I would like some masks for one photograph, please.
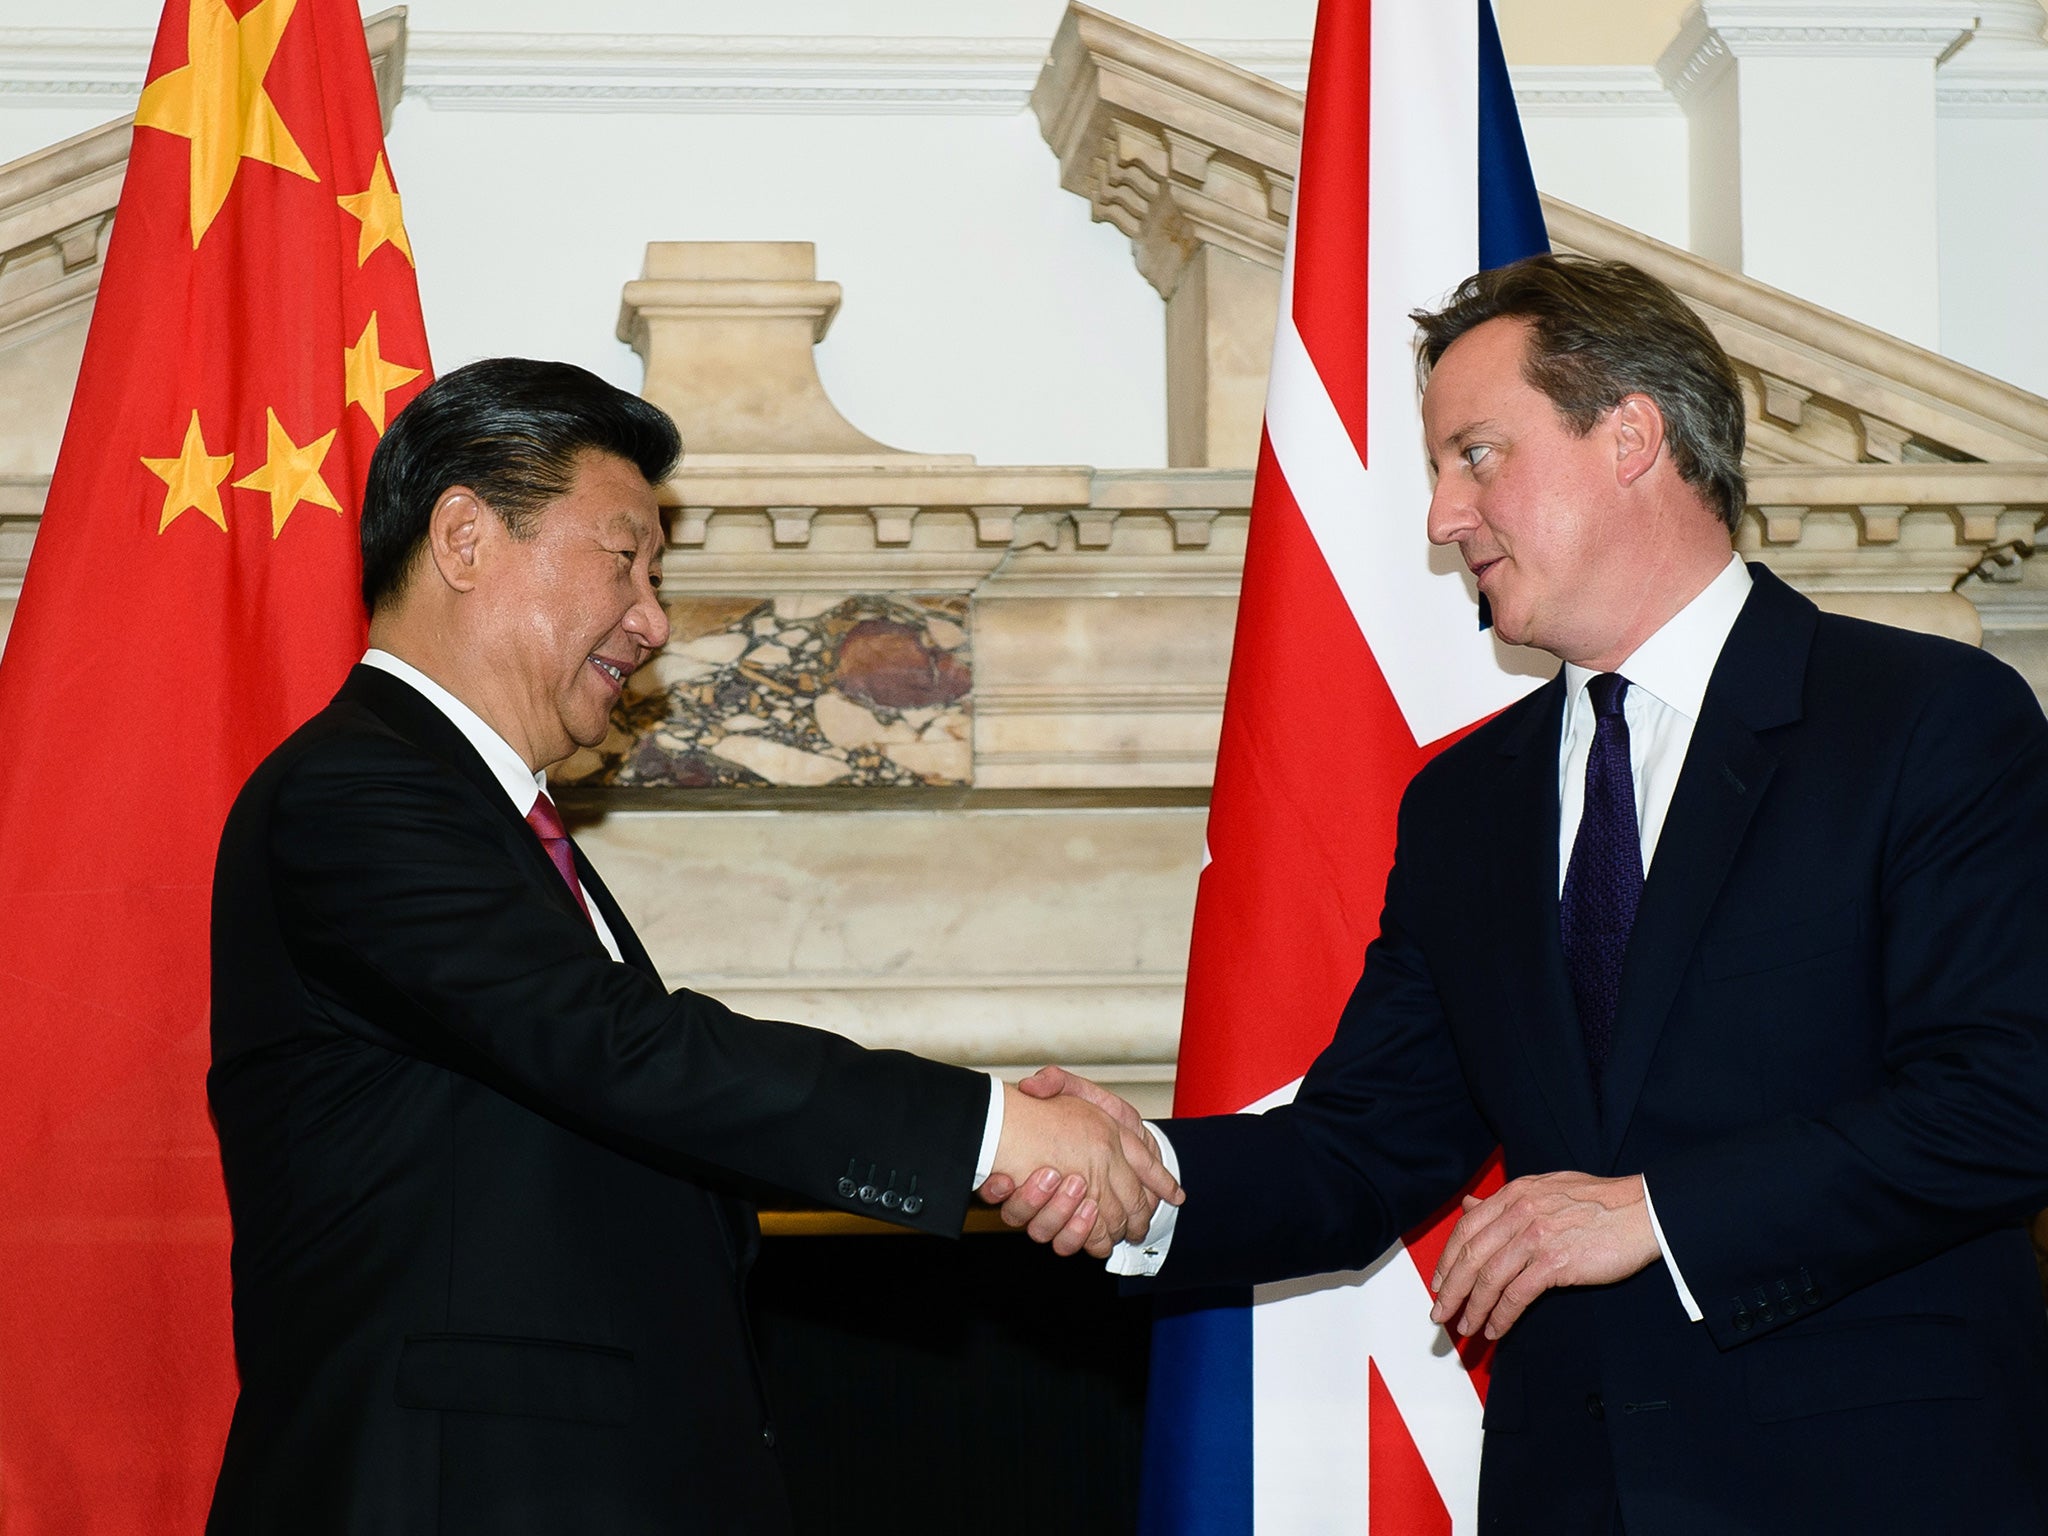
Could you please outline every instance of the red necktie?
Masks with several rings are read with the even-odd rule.
[[[539,795],[525,818],[535,832],[587,919],[589,914],[575,866],[573,855],[565,827],[558,810],[550,798],[544,792]]]

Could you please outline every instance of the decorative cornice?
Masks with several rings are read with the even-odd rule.
[[[1981,9],[1976,0],[1924,0],[1918,4],[1902,5],[1881,0],[1701,0],[1694,10],[1738,57],[1776,54],[1852,56],[1905,56],[1939,58],[1974,32]]]
[[[113,113],[132,113],[148,64],[155,34],[143,29],[75,29],[0,27],[0,101],[31,102],[39,106],[100,108]],[[406,7],[397,6],[365,19],[364,26],[377,82],[384,127],[388,130],[403,87],[408,40]]]
[[[1635,65],[1607,66],[1520,66],[1509,69],[1516,101],[1523,117],[1633,117],[1682,116],[1682,107],[1655,67]]]
[[[1940,61],[1973,36],[1981,8],[1971,0],[1940,0],[1904,7],[1867,0],[1702,0],[1686,12],[1678,32],[1655,66],[1674,97],[1684,105],[1716,86],[1736,58],[1771,56],[1908,57]],[[2010,17],[2002,17],[2001,38],[2010,30]]]
[[[2048,47],[2034,51],[1995,51],[1978,56],[1972,47],[1936,73],[1937,112],[1944,118],[2032,118],[2048,116]]]
[[[1302,105],[1298,92],[1082,5],[1069,5],[1030,100],[1043,134],[1059,159],[1062,186],[1087,199],[1096,218],[1113,224],[1131,238],[1138,268],[1164,298],[1176,292],[1188,256],[1203,243],[1276,269],[1284,247],[1298,158]]]
[[[609,112],[1014,114],[1024,110],[1047,51],[1042,38],[950,36],[939,37],[417,32],[410,36],[406,91],[439,110]],[[0,28],[0,99],[25,98],[47,105],[133,110],[153,35],[138,29]],[[1252,39],[1195,45],[1298,91],[1305,80],[1309,53],[1305,39]],[[387,124],[395,93],[385,102]]]

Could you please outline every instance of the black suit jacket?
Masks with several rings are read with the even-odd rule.
[[[2024,682],[1998,661],[1955,643],[1822,614],[1761,567],[1713,674],[1646,884],[1624,969],[1612,1055],[1595,1096],[1559,941],[1557,756],[1565,687],[1559,678],[1436,758],[1407,792],[1381,931],[1333,1039],[1284,1110],[1169,1123],[1187,1192],[1160,1284],[1242,1284],[1362,1266],[1448,1198],[1498,1141],[1510,1176],[1566,1169],[1645,1176],[1665,1236],[1706,1318],[1689,1323],[1661,1262],[1618,1285],[1546,1292],[1501,1343],[1485,1412],[1481,1527],[1512,1533],[1606,1532],[1616,1496],[1632,1536],[1726,1536],[1740,1532],[2039,1532],[2048,1527],[2048,1329],[2022,1218],[2048,1200],[2048,726]]]
[[[536,1533],[775,1532],[789,1523],[741,1293],[758,1230],[749,1204],[724,1192],[738,1180],[877,1215],[848,1190],[873,1180],[905,1195],[893,1218],[934,1233],[960,1230],[989,1097],[985,1077],[793,1025],[749,1020],[688,991],[669,994],[594,870],[578,865],[627,962],[612,962],[531,831],[454,724],[403,681],[359,666],[330,706],[280,748],[246,785],[226,825],[215,881],[211,1092],[234,1222],[235,1341],[242,1383],[208,1528],[213,1532]]]

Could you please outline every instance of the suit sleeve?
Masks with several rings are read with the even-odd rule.
[[[2048,971],[2040,949],[2039,922],[2048,909],[2048,725],[2026,685],[2009,669],[1974,656],[1933,693],[1906,748],[1885,833],[1880,900],[1882,1080],[1874,1091],[1809,1117],[1787,1118],[1652,1164],[1644,1170],[1666,1238],[1722,1348],[1747,1342],[1845,1294],[2048,1203]]]
[[[1293,1102],[1261,1113],[1178,1119],[1163,1123],[1179,1156],[1186,1199],[1175,1220],[1172,1243],[1155,1280],[1132,1283],[1170,1288],[1256,1284],[1365,1266],[1450,1198],[1473,1175],[1497,1142],[1471,1101],[1427,960],[1409,930],[1410,790],[1403,804],[1399,845],[1377,937],[1366,950],[1363,972],[1341,1014],[1333,1040],[1312,1063]]]
[[[959,1231],[990,1096],[984,1075],[891,1051],[870,1051],[828,1031],[746,1018],[687,990],[670,994],[640,969],[609,960],[586,923],[541,887],[470,786],[398,741],[378,738],[305,754],[279,784],[269,823],[267,848],[280,924],[315,1008],[338,1027],[477,1079],[543,1115],[650,1164],[696,1178],[714,1170],[935,1232]],[[845,1178],[916,1195],[916,1211],[884,1210],[843,1192]]]

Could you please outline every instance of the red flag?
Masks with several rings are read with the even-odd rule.
[[[349,0],[169,0],[158,33],[72,410],[0,675],[0,1053],[0,1529],[10,1536],[196,1532],[202,1524],[232,1404],[227,1211],[206,1103],[209,890],[217,837],[231,799],[254,764],[329,697],[364,646],[357,516],[369,457],[388,419],[430,376],[411,253],[383,145],[377,97],[360,18]]]

